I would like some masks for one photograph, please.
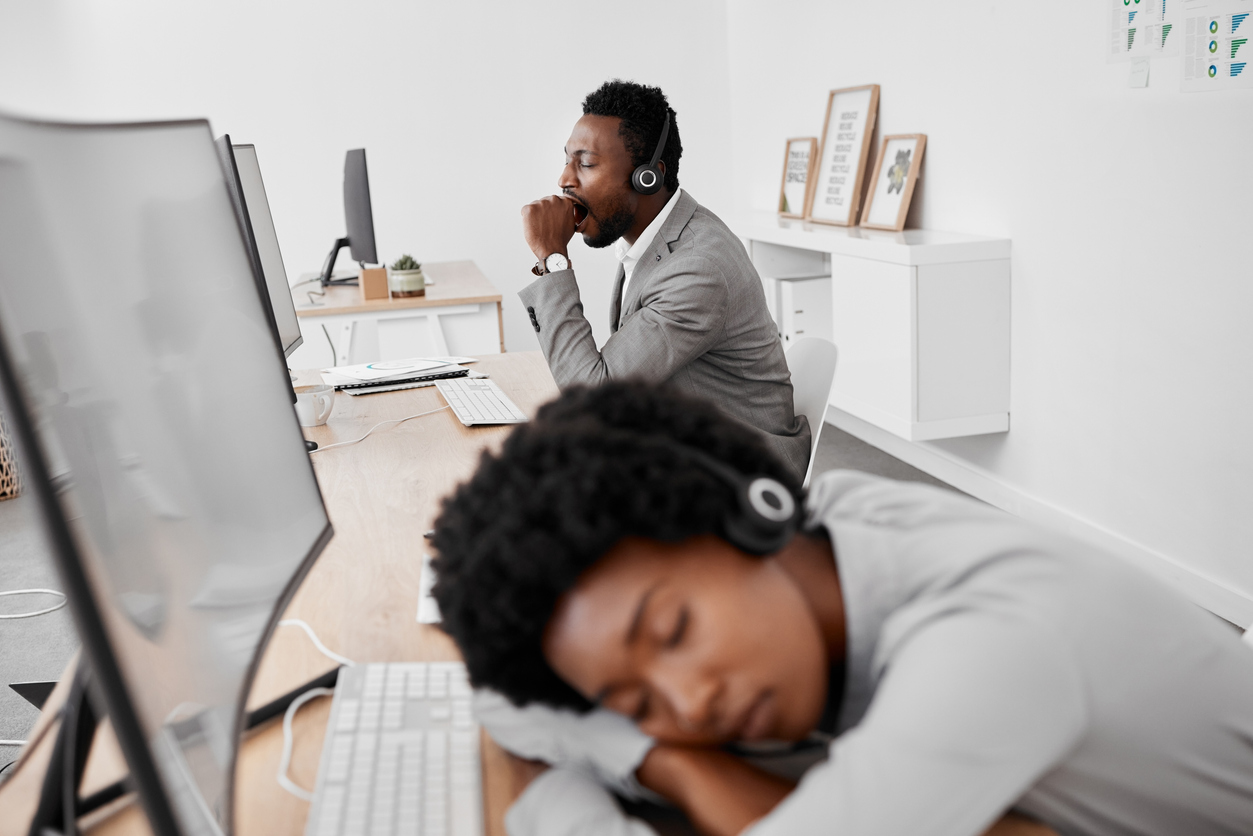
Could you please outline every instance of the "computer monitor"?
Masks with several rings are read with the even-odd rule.
[[[271,298],[262,266],[253,227],[245,201],[238,168],[229,135],[223,135],[216,140],[215,144],[222,167],[226,185],[247,252],[256,284],[277,346],[282,352],[282,343],[278,330]]]
[[[0,394],[47,539],[68,595],[85,656],[156,836],[194,836],[232,832],[233,775],[244,705],[264,645],[297,585],[331,536],[331,529],[290,400],[290,387],[273,340],[207,121],[116,125],[70,125],[0,117]]]
[[[273,317],[276,338],[284,357],[290,357],[303,341],[262,177],[255,146],[250,144],[231,144],[229,135],[218,138],[219,154],[228,168],[227,183],[238,187],[238,194],[233,194],[243,229],[260,267],[268,309]]]
[[[348,245],[352,258],[362,265],[378,263],[375,240],[365,149],[351,149],[346,154],[344,170],[343,192],[347,237],[337,239],[326,259],[321,276],[322,285],[341,283],[347,284],[356,282],[356,278],[332,279],[333,271],[340,250]]]

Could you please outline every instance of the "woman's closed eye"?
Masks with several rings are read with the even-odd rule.
[[[678,646],[682,641],[686,633],[689,622],[689,611],[687,607],[683,607],[669,636],[665,644],[666,648],[673,648]]]

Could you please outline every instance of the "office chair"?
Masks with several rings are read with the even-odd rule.
[[[807,488],[812,475],[817,448],[823,425],[837,361],[837,347],[828,341],[812,336],[795,341],[785,353],[791,374],[794,393],[794,413],[807,416],[811,430],[811,451],[803,485]]]

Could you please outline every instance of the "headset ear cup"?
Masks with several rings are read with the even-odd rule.
[[[725,514],[722,521],[726,540],[747,553],[760,556],[772,554],[782,549],[794,536],[799,525],[802,509],[794,496],[781,483],[767,477],[759,477],[742,485],[736,492],[739,506],[738,511]],[[766,502],[765,497],[774,496],[774,502]]]
[[[663,183],[663,177],[657,169],[649,165],[641,165],[634,170],[632,177],[632,185],[634,190],[643,195],[652,195],[659,191]]]
[[[764,556],[779,550],[787,542],[787,538],[779,537],[777,532],[763,531],[743,515],[731,513],[723,516],[723,532],[726,540],[741,551],[756,556]]]

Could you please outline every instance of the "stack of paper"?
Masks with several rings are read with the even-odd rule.
[[[475,358],[463,357],[431,357],[332,367],[322,371],[323,382],[339,389],[354,389],[463,376],[469,372],[461,363],[473,362]]]

